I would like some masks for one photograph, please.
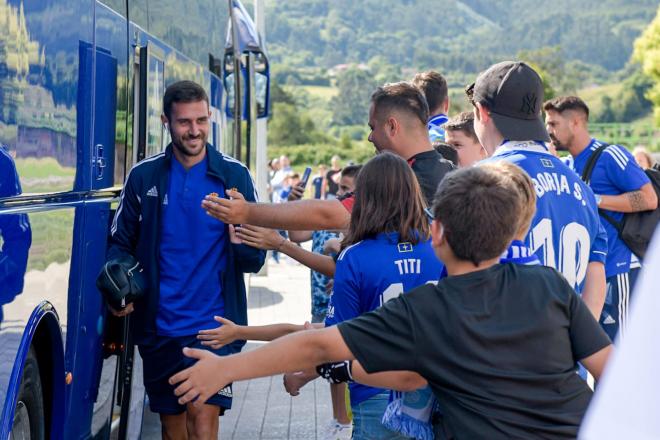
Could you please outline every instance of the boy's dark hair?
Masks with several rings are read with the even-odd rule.
[[[169,121],[171,115],[172,105],[175,103],[187,103],[205,101],[209,106],[209,99],[207,94],[203,87],[192,81],[185,80],[176,82],[167,87],[163,100],[163,112]]]
[[[461,131],[467,136],[478,142],[478,138],[474,129],[474,113],[470,111],[459,113],[459,114],[449,119],[442,127],[447,131]]]
[[[453,252],[458,259],[469,261],[476,265],[499,256],[505,251],[511,242],[519,226],[519,214],[522,208],[522,201],[518,190],[513,187],[511,179],[491,168],[483,167],[471,167],[457,170],[449,174],[441,181],[434,200],[434,218],[442,224],[445,236]]]
[[[378,233],[399,232],[399,242],[409,242],[414,244],[428,239],[430,235],[429,223],[424,212],[425,206],[421,190],[416,178],[407,162],[400,157],[388,152],[383,152],[370,160],[363,166],[357,177],[355,187],[355,202],[352,210],[349,230],[342,242],[342,249],[363,240],[375,237]]]
[[[441,141],[435,141],[432,145],[435,150],[439,153],[446,159],[452,162],[456,166],[458,166],[458,154],[455,148],[449,144]]]
[[[382,86],[378,87],[371,97],[371,102],[374,107],[374,113],[379,120],[383,114],[387,114],[393,110],[402,111],[407,113],[417,118],[426,127],[429,117],[429,107],[425,98],[421,91],[410,83],[406,82],[399,82],[395,83],[389,83]]]
[[[589,109],[585,102],[580,98],[576,96],[562,96],[551,99],[545,102],[543,106],[544,111],[554,111],[561,114],[566,111],[571,110],[578,111],[584,114],[588,121],[589,115]]]
[[[355,178],[361,170],[362,166],[361,164],[358,164],[354,165],[349,165],[344,167],[341,171],[341,177],[348,177]]]
[[[412,84],[421,90],[427,101],[430,112],[433,112],[441,107],[441,105],[448,99],[448,86],[446,80],[440,73],[433,71],[428,71],[426,72],[417,73],[412,80]]]

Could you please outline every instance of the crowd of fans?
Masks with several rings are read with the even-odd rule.
[[[303,200],[304,188],[285,155],[270,162],[270,203],[254,203],[235,189],[203,198],[205,212],[228,226],[233,244],[285,254],[311,268],[312,309],[308,323],[253,326],[219,317],[220,326],[198,332],[204,346],[215,349],[246,339],[274,341],[253,351],[227,356],[187,346],[183,353],[197,362],[168,380],[181,405],[201,404],[234,381],[284,372],[285,389],[295,396],[307,382],[320,377],[330,381],[333,414],[324,439],[444,439],[575,438],[612,349],[612,341],[625,340],[634,285],[643,266],[644,252],[630,245],[621,229],[625,214],[658,212],[658,201],[653,158],[641,147],[633,151],[592,138],[588,132],[589,108],[578,96],[558,97],[544,103],[541,77],[524,62],[500,62],[483,71],[465,91],[474,111],[450,115],[446,80],[437,72],[421,72],[411,80],[379,86],[372,95],[368,123],[376,155],[365,164],[342,166],[338,156],[309,179],[311,196]],[[312,239],[311,252],[298,245]]]

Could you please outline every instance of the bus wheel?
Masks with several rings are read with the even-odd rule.
[[[34,348],[30,347],[24,367],[14,418],[12,429],[10,436],[10,440],[44,440],[45,436],[43,395],[39,371],[39,366]]]

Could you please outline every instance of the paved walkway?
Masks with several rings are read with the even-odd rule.
[[[299,396],[292,398],[284,391],[281,375],[235,383],[233,388],[234,394],[233,409],[220,419],[220,438],[224,440],[291,439],[312,440],[320,438],[320,433],[331,417],[331,409],[329,387],[326,382],[317,380],[303,387]],[[248,317],[250,324],[258,325],[282,322],[302,323],[310,318],[310,299],[309,270],[284,258],[279,265],[269,260],[268,276],[251,276],[248,300]],[[160,424],[156,415],[146,413],[142,439],[160,439]],[[258,342],[249,342],[245,349],[252,349],[258,346]]]

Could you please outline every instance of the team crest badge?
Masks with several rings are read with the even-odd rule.
[[[407,242],[402,242],[404,243],[398,243],[398,251],[399,253],[403,253],[412,252],[413,250],[413,246],[411,243]]]

